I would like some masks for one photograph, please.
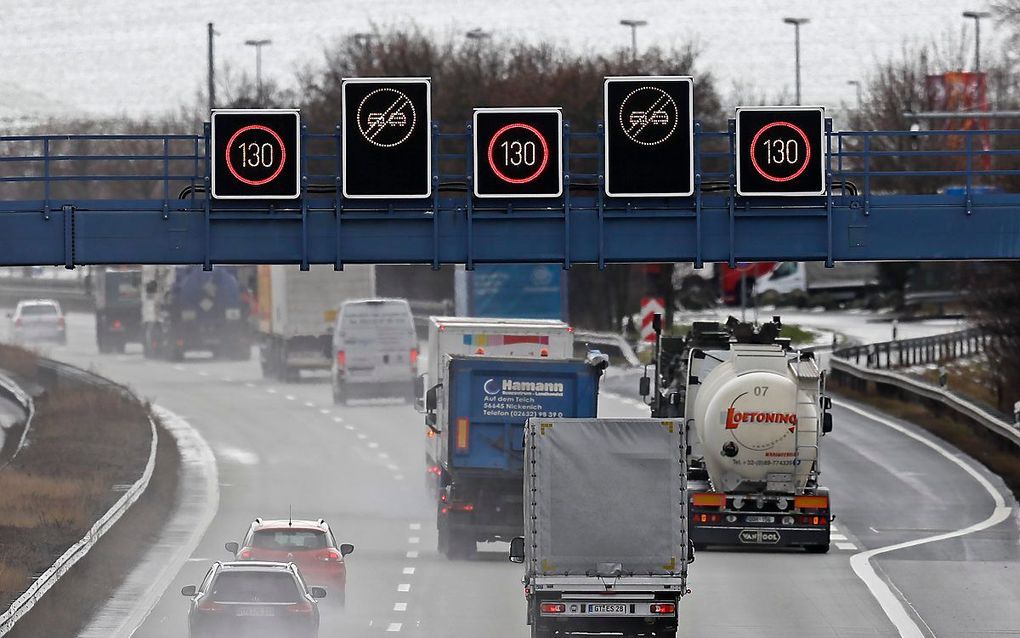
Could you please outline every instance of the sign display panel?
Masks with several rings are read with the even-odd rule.
[[[280,199],[297,199],[300,195],[300,118],[298,110],[266,109],[216,109],[211,113],[211,186],[213,199],[261,200]]]
[[[825,194],[824,108],[820,107],[739,107],[736,112],[737,180],[737,193],[742,196],[820,196]]]
[[[557,197],[563,193],[562,164],[562,114],[559,108],[485,108],[475,110],[473,122],[474,164],[474,195],[480,198],[520,198]]]
[[[693,193],[694,176],[693,145],[693,79],[685,76],[623,76],[606,78],[604,85],[605,163],[606,194],[612,196],[643,197],[688,196]]]
[[[342,81],[342,188],[344,197],[368,199],[425,198],[431,195],[432,186],[431,163],[431,103],[429,78],[355,78]]]

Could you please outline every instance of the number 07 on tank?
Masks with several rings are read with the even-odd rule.
[[[739,196],[822,196],[826,193],[825,177],[826,153],[824,108],[811,106],[783,106],[779,107],[738,107],[736,111],[736,189]]]

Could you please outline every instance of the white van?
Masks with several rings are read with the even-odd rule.
[[[346,301],[340,307],[334,327],[333,336],[332,388],[335,403],[345,403],[352,398],[397,397],[413,400],[417,372],[418,342],[409,303],[403,299],[378,298]]]

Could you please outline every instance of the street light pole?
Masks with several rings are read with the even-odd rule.
[[[796,85],[796,104],[801,105],[801,68],[800,45],[800,26],[809,22],[809,18],[797,18],[787,17],[783,19],[784,23],[793,25],[795,32],[795,53]]]
[[[620,20],[620,24],[628,27],[631,29],[632,41],[632,62],[636,62],[637,56],[637,52],[636,31],[638,27],[645,26],[649,23],[644,20],[635,20],[626,19]]]
[[[980,58],[980,25],[981,19],[989,17],[993,14],[987,11],[964,11],[962,14],[963,17],[973,19],[975,23],[975,65],[974,67],[975,73],[979,73],[981,69]]]
[[[215,93],[214,70],[214,36],[218,34],[214,29],[214,24],[210,21],[207,26],[208,30],[208,105],[210,112],[215,108]]]
[[[263,103],[263,95],[262,74],[261,70],[262,66],[262,47],[272,44],[271,40],[267,39],[251,40],[244,41],[246,45],[254,47],[256,52],[256,72],[257,94],[257,100],[260,107]]]
[[[847,83],[848,85],[855,86],[856,90],[856,100],[857,110],[859,114],[862,107],[862,88],[860,80],[848,80]]]

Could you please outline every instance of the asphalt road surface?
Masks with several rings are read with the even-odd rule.
[[[139,638],[179,638],[186,635],[187,600],[178,594],[181,586],[198,582],[212,560],[229,558],[222,543],[240,539],[254,516],[325,517],[340,539],[358,547],[348,560],[347,610],[323,603],[321,636],[363,636],[399,633],[441,638],[527,637],[521,567],[505,561],[505,545],[484,546],[476,561],[447,561],[436,554],[435,512],[424,493],[424,433],[421,416],[399,401],[375,401],[335,407],[324,377],[293,384],[262,380],[257,362],[222,362],[195,357],[178,364],[143,360],[139,353],[97,356],[91,315],[69,316],[69,346],[53,349],[50,355],[98,370],[187,419],[210,442],[219,466],[220,495],[218,512],[199,544],[135,635]],[[944,453],[925,443],[930,438],[912,426],[875,420],[841,404],[834,409],[835,431],[826,438],[821,457],[823,483],[831,488],[835,518],[833,551],[826,555],[763,551],[701,551],[690,571],[691,594],[681,604],[681,635],[770,638],[888,636],[1020,636],[1020,530],[1016,506],[999,479],[951,449]],[[635,399],[605,392],[599,404],[603,417],[636,417],[648,414]],[[923,540],[981,523],[998,511],[1000,521],[965,535],[929,542]],[[903,543],[909,545],[868,559],[860,553]],[[877,575],[869,588],[864,579],[871,565]],[[136,601],[116,600],[110,604],[130,608]],[[898,619],[895,626],[882,604]]]

